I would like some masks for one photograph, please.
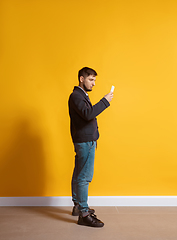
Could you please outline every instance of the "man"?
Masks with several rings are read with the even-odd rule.
[[[90,101],[87,93],[93,90],[91,89],[95,86],[95,82],[97,74],[95,70],[87,67],[83,67],[78,73],[79,86],[75,86],[73,91],[69,98],[69,104],[70,126],[71,134],[75,149],[76,154],[75,157],[75,167],[73,172],[72,183],[72,198],[74,205],[72,215],[79,216],[78,220],[78,224],[87,226],[96,227],[103,227],[104,223],[95,217],[97,216],[94,214],[95,210],[89,208],[87,203],[88,199],[88,188],[89,184],[92,180],[94,167],[94,162],[96,142],[99,137],[99,135],[96,116],[98,115],[108,107],[110,106],[110,102],[113,97],[113,93],[111,92],[104,96],[98,103],[93,106]]]

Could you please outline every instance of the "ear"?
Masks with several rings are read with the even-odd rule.
[[[84,78],[83,76],[80,76],[80,82],[83,82]]]

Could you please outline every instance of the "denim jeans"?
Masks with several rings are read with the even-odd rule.
[[[96,141],[90,141],[92,142],[74,143],[74,145],[76,154],[75,157],[75,167],[73,172],[72,181],[72,199],[74,203],[75,204],[79,204],[79,210],[82,212],[87,212],[88,210],[88,202],[87,204],[88,198],[88,187],[90,182],[92,181],[94,168],[94,163],[95,153]]]

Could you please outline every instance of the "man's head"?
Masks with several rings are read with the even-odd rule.
[[[90,91],[92,91],[92,89],[95,84],[96,76],[97,76],[97,72],[94,70],[90,68],[86,67],[85,67],[80,70],[79,70],[78,74],[79,84],[80,87],[87,92]]]

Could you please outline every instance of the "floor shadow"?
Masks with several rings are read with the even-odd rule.
[[[47,217],[50,218],[62,221],[71,223],[75,223],[77,222],[77,218],[75,216],[74,218],[71,214],[71,211],[63,209],[64,208],[58,207],[28,207],[28,211],[31,211],[37,213],[38,215],[42,215]],[[74,219],[69,218],[69,216],[72,216],[72,218]],[[68,214],[68,218],[67,216]]]

